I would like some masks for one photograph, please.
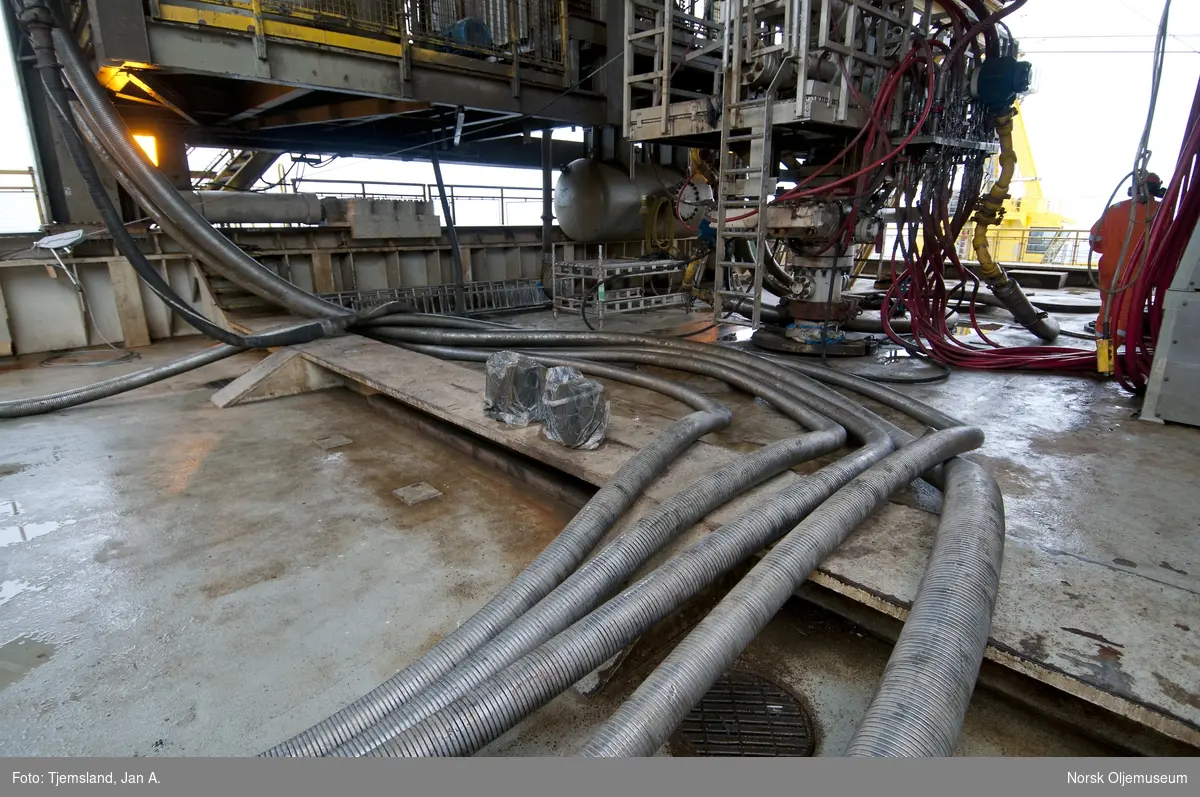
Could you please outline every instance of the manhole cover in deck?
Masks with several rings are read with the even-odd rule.
[[[671,746],[675,755],[710,757],[802,757],[814,755],[815,741],[812,721],[808,712],[792,694],[769,680],[747,673],[729,672],[717,680],[672,736]]]

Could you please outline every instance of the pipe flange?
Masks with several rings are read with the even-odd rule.
[[[801,275],[794,278],[792,285],[792,290],[795,298],[803,300],[811,299],[815,292],[816,287],[814,279],[808,275]]]
[[[704,215],[707,209],[704,204],[713,198],[711,188],[704,183],[688,182],[678,194],[677,210],[679,219],[686,223],[691,223]]]

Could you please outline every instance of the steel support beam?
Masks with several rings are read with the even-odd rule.
[[[141,65],[151,65],[151,52],[147,34],[147,21],[142,0],[89,0],[88,7],[90,27],[97,57],[100,62],[121,63],[128,62]]]
[[[324,124],[355,120],[359,121],[385,118],[430,108],[429,103],[416,101],[401,101],[376,98],[365,98],[323,105],[284,111],[263,115],[246,125],[246,129],[271,129],[318,124]]]
[[[554,218],[553,203],[553,146],[552,129],[547,128],[542,131],[541,146],[542,188],[542,277],[543,285],[549,285],[552,277],[553,255],[553,222]]]
[[[342,93],[459,106],[463,108],[532,115],[567,125],[589,126],[605,122],[605,98],[577,93],[563,94],[561,86],[538,85],[538,73],[527,70],[522,76],[521,97],[512,97],[510,77],[506,74],[493,74],[496,65],[465,57],[429,52],[414,53],[412,73],[406,85],[395,59],[347,52],[273,39],[266,49],[265,68],[274,82],[302,88],[337,91]],[[260,81],[265,64],[256,53],[252,36],[222,31],[196,29],[150,22],[147,29],[153,63],[162,68],[202,75]]]
[[[242,92],[242,109],[223,121],[228,124],[245,121],[281,107],[310,93],[311,89],[264,83],[247,83]]]
[[[428,158],[425,141],[399,138],[391,134],[371,135],[367,124],[344,131],[305,132],[305,128],[290,128],[285,130],[248,132],[215,128],[189,130],[188,143],[195,146],[267,150],[275,152],[302,152],[312,155],[351,157],[379,157],[406,160],[424,160]],[[540,148],[517,137],[478,143],[463,142],[459,147],[438,151],[442,163],[489,165],[536,169],[541,167]],[[585,148],[582,142],[556,141],[555,146],[556,157],[564,163],[585,156]]]
[[[430,146],[429,153],[430,161],[434,171],[448,239],[451,247],[452,261],[455,280],[455,314],[464,315],[466,311],[464,292],[464,269],[462,253],[457,233],[457,228],[453,210],[449,200],[441,169],[437,148]]]

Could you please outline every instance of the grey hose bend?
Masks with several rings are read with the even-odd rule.
[[[569,349],[571,356],[617,362],[649,362],[670,368],[669,362],[682,357],[711,362],[705,373],[724,380],[733,371],[756,379],[772,381],[776,388],[786,390],[813,406],[818,406],[822,414],[846,429],[860,441],[869,443],[881,436],[890,437],[896,446],[905,445],[913,439],[912,435],[826,386],[792,369],[739,350],[673,340],[666,341],[640,336],[574,332],[564,333],[544,332],[543,339],[550,343],[570,342],[577,345],[592,342],[630,344],[605,348],[582,347]],[[374,337],[411,344],[415,341],[455,342],[461,345],[529,344],[532,337],[524,332],[503,333],[492,329],[477,335],[460,332],[393,327],[373,330]],[[529,355],[553,354],[554,350],[520,349]],[[661,361],[638,359],[650,355],[666,355],[673,360]]]
[[[403,731],[373,754],[391,756],[452,756],[472,754],[582,678],[708,585],[770,542],[813,510],[841,486],[891,451],[891,441],[884,435],[881,440],[860,449],[805,478],[696,542],[559,634],[434,715]]]
[[[990,286],[993,294],[1014,317],[1018,323],[1047,343],[1054,341],[1060,335],[1060,325],[1048,312],[1035,308],[1015,280],[1009,280],[998,286]]]
[[[481,330],[492,329],[513,329],[512,325],[476,318],[468,318],[460,316],[451,316],[433,313],[412,312],[394,313],[379,315],[374,310],[360,316],[355,326],[364,328],[394,325],[415,326],[428,326],[448,328],[477,329]]]
[[[781,298],[795,294],[798,287],[794,278],[780,265],[771,249],[767,247],[764,253],[763,262],[765,269],[763,277],[763,284],[772,293]],[[754,251],[747,239],[735,239],[734,248],[735,259],[745,263],[750,267],[755,262]]]
[[[849,748],[849,755],[951,755],[959,734],[985,650],[997,593],[1004,546],[1004,502],[994,478],[982,467],[958,456],[942,468],[944,503],[935,544],[906,622],[870,708]],[[858,392],[937,429],[961,426],[962,422],[900,392],[856,376],[810,363],[791,364],[814,378]]]
[[[785,292],[779,294],[780,297],[794,295],[799,287],[795,278],[780,264],[773,251],[768,246],[764,253],[763,262],[766,267],[766,274],[771,276]]]
[[[842,325],[845,330],[850,331],[870,333],[884,333],[882,321],[872,317],[857,317]],[[895,318],[890,321],[891,330],[899,334],[906,334],[911,332],[911,318]],[[957,325],[960,318],[957,312],[952,312],[945,318],[946,327],[953,327]]]
[[[825,385],[838,385],[872,398],[887,406],[900,410],[910,417],[936,429],[962,425],[959,421],[943,414],[928,405],[874,382],[839,371],[804,362],[798,358],[786,357],[762,353],[756,355],[795,371]],[[897,447],[909,444],[916,436],[877,415],[863,407],[861,411],[885,429]],[[940,463],[922,477],[929,483],[940,487],[942,482],[941,467]],[[845,400],[840,394],[826,388],[829,394]]]
[[[96,132],[99,126],[84,106],[77,101],[71,101],[70,106],[77,129],[86,140],[97,158],[127,192],[138,207],[146,210],[157,226],[178,243],[187,251],[207,263],[212,259],[203,252],[202,247],[168,216],[157,207],[146,192],[126,173],[118,161],[105,146]]]
[[[963,425],[961,421],[938,410],[930,405],[892,388],[850,373],[808,362],[800,358],[786,357],[756,353],[756,355],[774,361],[823,383],[842,387],[900,411],[909,417],[935,429]]]
[[[668,353],[676,352],[723,363],[731,367],[760,372],[787,383],[791,389],[818,402],[822,414],[851,431],[883,428],[892,431],[894,426],[836,392],[792,369],[743,351],[677,339],[662,339],[649,336],[615,333],[532,330],[463,330],[416,328],[396,326],[373,329],[371,334],[406,343],[482,347],[631,347]],[[627,349],[613,349],[618,354]]]
[[[801,395],[822,403],[837,421],[852,430],[872,429],[885,431],[896,447],[906,446],[915,438],[913,434],[829,388],[826,384],[836,384],[871,397],[883,404],[895,408],[935,429],[963,425],[960,421],[945,415],[928,405],[877,383],[839,371],[804,362],[798,358],[777,356],[758,352],[750,353],[734,348],[711,347],[716,351],[737,352],[751,357],[749,362],[727,364],[731,368],[762,367],[781,369],[772,372],[773,376],[781,379]],[[628,347],[605,349],[572,349],[573,356],[597,357],[609,361],[622,362],[630,360]],[[940,463],[921,476],[930,484],[940,488],[943,483]],[[655,350],[647,345],[638,349]],[[537,350],[522,350],[528,353]]]
[[[654,343],[597,348],[587,347],[570,349],[571,356],[614,362],[643,362],[667,368],[676,367],[671,363],[689,360],[710,361],[709,370],[701,372],[728,381],[734,372],[758,380],[759,387],[767,385],[787,392],[812,406],[819,407],[822,414],[846,429],[859,441],[869,443],[881,435],[889,437],[897,448],[914,440],[913,435],[805,374],[769,359],[735,349],[699,344],[690,344],[645,338]],[[554,350],[520,349],[534,356]],[[397,337],[404,337],[403,332],[396,332]],[[927,412],[937,412],[925,405]],[[961,425],[956,420],[951,425]]]
[[[91,198],[117,248],[141,278],[169,309],[206,337],[238,348],[266,348],[304,343],[325,336],[334,330],[323,320],[314,320],[249,335],[241,335],[218,326],[182,299],[148,260],[122,222],[118,210],[102,186],[99,172],[89,156],[83,141],[84,136],[77,127],[56,70],[52,75],[43,74],[51,104],[58,118],[63,143],[80,173]],[[98,141],[86,134],[90,144],[100,157],[105,157]]]
[[[730,369],[755,376],[759,379],[768,379],[781,388],[821,404],[828,411],[836,414],[831,418],[850,429],[878,428],[887,433],[899,447],[914,439],[911,434],[866,408],[852,402],[804,372],[798,372],[783,365],[780,371],[764,372],[760,370],[778,367],[776,358],[751,355],[754,359],[741,359],[721,362],[722,374]],[[616,362],[640,362],[637,356],[629,356],[635,351],[677,358],[682,356],[671,348],[650,346],[624,347],[573,349],[571,355]],[[740,352],[741,350],[710,347],[714,352],[726,351]],[[864,426],[856,428],[850,420],[853,416]],[[518,349],[526,353],[537,353],[544,350]],[[690,353],[683,356],[692,357],[697,356]]]
[[[701,436],[727,427],[733,414],[721,404],[678,383],[615,367],[588,363],[591,372],[645,387],[685,402],[698,410],[676,421],[626,461],[559,534],[509,585],[434,647],[383,684],[320,723],[263,753],[264,756],[317,756],[329,752],[378,721],[402,703],[452,669],[469,654],[525,612],[567,577],[616,521],[667,466]]]
[[[757,386],[747,379],[740,386],[763,397],[800,423],[825,428],[778,441],[716,469],[678,493],[609,542],[545,598],[436,683],[425,689],[359,736],[334,751],[333,755],[365,755],[414,723],[429,716],[582,617],[615,590],[656,552],[713,510],[786,469],[839,448],[846,439],[845,430],[817,416],[803,404],[774,391]],[[489,352],[447,347],[412,346],[417,351],[447,358],[484,359]],[[647,356],[639,361],[682,370],[705,373],[704,364],[687,358]]]
[[[83,387],[38,397],[0,402],[0,418],[16,418],[52,412],[84,404],[151,384],[226,358],[245,350],[234,346],[219,345],[164,365],[159,365],[109,379]]]
[[[726,670],[808,576],[865,519],[888,500],[890,495],[929,467],[982,444],[983,434],[974,427],[956,427],[929,435],[896,452],[849,483],[785,537],[718,604],[600,728],[595,731],[579,753],[585,756],[651,756],[722,673]]]
[[[747,318],[752,316],[753,298],[737,296],[731,297],[723,297],[722,309],[729,312],[735,312]],[[760,309],[760,320],[764,323],[779,326],[786,326],[794,320],[786,315],[776,307],[763,305]]]
[[[660,339],[646,336],[589,332],[559,332],[520,330],[485,330],[477,332],[390,327],[372,330],[380,338],[409,343],[424,343],[478,346],[524,346],[541,344],[580,347],[572,350],[576,354],[618,362],[625,361],[633,349],[669,354],[677,357],[683,355],[718,361],[727,368],[737,369],[761,379],[772,378],[784,384],[799,397],[805,397],[822,408],[821,412],[864,442],[881,431],[891,438],[895,446],[905,445],[914,438],[911,434],[795,369],[745,351],[674,339]],[[940,483],[939,469],[933,468],[927,478],[933,484]],[[603,350],[594,349],[589,345],[607,345],[611,347]]]
[[[848,756],[950,756],[954,751],[984,655],[998,588],[1005,536],[1003,500],[995,480],[978,465],[956,457],[945,465],[945,500],[933,550],[916,597],[868,711],[850,743]]]
[[[93,131],[112,157],[147,197],[149,206],[144,209],[158,220],[162,217],[184,232],[201,251],[195,253],[225,276],[253,293],[304,316],[344,319],[346,324],[354,317],[343,308],[321,299],[297,287],[255,261],[210,225],[148,161],[135,151],[128,130],[86,65],[76,43],[67,31],[56,27],[52,31],[55,49],[62,64],[66,78],[96,127]]]

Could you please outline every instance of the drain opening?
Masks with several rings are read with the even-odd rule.
[[[674,733],[670,741],[673,754],[677,756],[722,757],[806,757],[814,754],[815,740],[812,719],[808,711],[791,693],[771,681],[749,673],[729,672],[719,678]]]

